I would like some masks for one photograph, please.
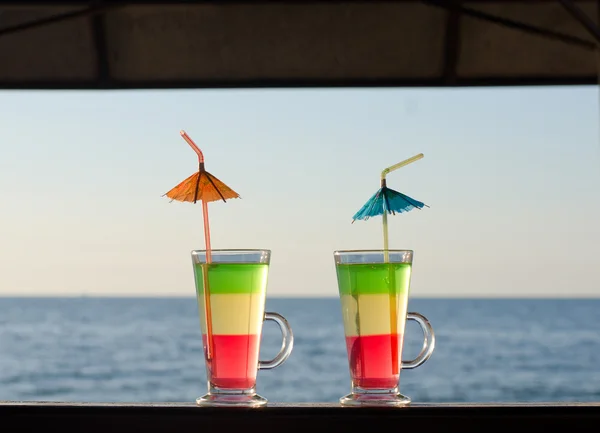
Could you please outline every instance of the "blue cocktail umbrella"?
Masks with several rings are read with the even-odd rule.
[[[388,234],[387,215],[392,214],[407,212],[414,209],[421,209],[428,206],[423,203],[408,196],[392,189],[388,188],[386,184],[386,175],[391,172],[418,160],[424,157],[422,153],[385,169],[381,172],[381,187],[361,208],[353,217],[353,222],[356,220],[366,220],[374,216],[382,215],[383,223],[384,253],[386,263],[389,258],[388,250],[389,250]]]
[[[353,221],[358,220],[366,220],[374,216],[382,215],[385,213],[394,215],[397,213],[407,212],[415,208],[420,209],[427,205],[406,195],[387,187],[384,179],[381,187],[363,206],[353,217]]]

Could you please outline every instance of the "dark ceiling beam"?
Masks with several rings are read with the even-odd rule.
[[[446,0],[422,0],[424,4],[450,10],[457,10],[462,14],[467,16],[496,24],[505,27],[529,33],[534,34],[565,43],[578,46],[592,50],[596,49],[595,43],[585,39],[559,32],[508,19],[499,17],[467,7],[455,4]]]
[[[51,24],[88,16],[104,12],[109,9],[118,7],[120,5],[114,4],[104,4],[101,6],[90,6],[86,8],[75,11],[52,16],[23,23],[17,25],[4,28],[0,28],[0,37],[10,34],[12,34],[31,29],[45,26]]]
[[[166,80],[132,81],[115,80],[110,75],[104,12],[119,7],[135,4],[171,5],[175,4],[192,6],[214,2],[210,0],[198,0],[194,3],[177,1],[167,2],[119,2],[105,0],[84,2],[48,2],[49,5],[78,5],[83,9],[19,24],[15,26],[0,29],[0,36],[14,33],[72,19],[88,17],[92,25],[96,59],[96,76],[95,80],[39,82],[34,83],[13,81],[0,84],[0,89],[22,88],[35,89],[164,89],[177,88],[181,89],[200,88],[290,88],[361,87],[365,88],[386,87],[433,87],[456,86],[466,87],[495,86],[563,85],[567,84],[580,85],[597,84],[597,76],[565,77],[553,77],[535,76],[514,78],[495,76],[477,78],[457,77],[457,65],[460,57],[461,35],[460,30],[462,17],[466,16],[494,24],[595,51],[597,45],[595,41],[499,17],[465,6],[462,0],[398,0],[394,3],[418,3],[443,9],[446,13],[443,67],[440,76],[432,78],[388,78],[384,77],[356,78],[318,78],[296,77],[251,79],[253,78],[224,80],[219,78],[182,81]],[[560,4],[600,42],[600,28],[570,0],[559,0]],[[289,4],[290,8],[329,3],[323,0],[271,1],[235,1],[221,0],[214,3],[227,7],[237,4]],[[357,1],[374,5],[389,2],[385,0]],[[29,6],[34,2],[24,1],[12,5]],[[355,3],[351,0],[330,2],[334,4]],[[0,6],[8,3],[0,0]]]
[[[570,35],[495,16],[445,0],[422,0],[422,3],[429,5],[446,9],[450,11],[457,11],[465,15],[507,27],[535,34],[566,43],[580,46],[589,49],[595,49],[596,45],[590,41]],[[62,21],[100,13],[109,9],[136,3],[142,4],[147,2],[114,2],[106,0],[100,5],[96,5],[80,10],[29,22],[6,28],[0,30],[0,37],[5,35]],[[595,30],[591,30],[600,37],[597,26],[569,0],[559,0],[572,14],[576,14],[578,20],[588,29],[589,23],[593,24]],[[305,0],[290,2],[279,1],[276,3],[288,3],[298,5],[304,5],[312,3],[319,4],[326,4],[322,1]],[[253,3],[249,1],[231,1],[221,0],[217,3],[224,5],[233,5],[237,3]],[[254,2],[255,4],[263,4],[274,3],[263,0]],[[175,1],[167,4],[190,4],[190,2],[179,2]],[[207,0],[198,0],[195,4],[212,2]],[[368,3],[387,2],[386,0],[373,0]],[[351,4],[351,0],[345,0]],[[70,4],[68,1],[62,4]]]
[[[595,22],[589,17],[574,3],[570,0],[558,0],[562,6],[577,22],[583,26],[592,37],[600,44],[600,28],[596,22]],[[597,1],[597,7],[600,8],[600,1]]]
[[[452,8],[447,11],[446,21],[444,58],[443,71],[442,73],[444,81],[449,85],[454,85],[457,78],[457,67],[459,59],[461,42],[460,27],[460,11],[456,8]],[[447,0],[455,6],[460,6],[460,1],[456,0]]]
[[[92,32],[96,56],[97,78],[100,86],[108,86],[110,77],[109,72],[109,67],[107,43],[107,39],[105,27],[105,14],[96,13],[91,16],[92,26]],[[94,8],[97,10],[103,10],[103,3],[98,1]]]

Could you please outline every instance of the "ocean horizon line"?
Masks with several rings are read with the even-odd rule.
[[[155,294],[151,295],[143,294],[125,294],[121,295],[113,294],[13,294],[0,294],[0,299],[187,299],[194,300],[197,298],[193,295],[163,294]],[[518,296],[514,295],[508,296],[491,295],[487,296],[483,295],[458,295],[454,296],[442,295],[430,295],[410,296],[410,299],[429,300],[600,300],[600,295],[593,296],[587,295],[555,296],[546,296],[526,295]],[[268,299],[272,299],[291,300],[296,299],[300,300],[311,299],[339,299],[339,296],[313,295],[284,295],[279,294],[275,295],[268,295]]]

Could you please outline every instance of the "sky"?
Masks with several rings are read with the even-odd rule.
[[[190,250],[204,248],[201,205],[169,201],[163,194],[198,169],[196,156],[178,133],[184,128],[205,153],[206,169],[239,193],[243,198],[209,204],[212,248],[262,248],[272,250],[268,296],[337,296],[333,250],[383,248],[381,217],[351,224],[352,216],[378,188],[381,169],[422,152],[426,157],[389,175],[387,185],[431,206],[389,218],[390,248],[414,250],[411,297],[600,297],[600,117],[598,87],[537,88],[437,89],[234,90],[90,91],[0,91],[0,296],[195,296]]]

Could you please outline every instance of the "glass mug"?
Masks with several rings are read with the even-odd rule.
[[[271,251],[267,250],[211,250],[208,262],[206,250],[194,250],[192,254],[197,298],[201,325],[208,384],[208,393],[195,401],[201,406],[233,406],[254,407],[266,405],[267,400],[256,393],[256,378],[258,369],[272,369],[282,364],[291,354],[293,347],[293,335],[291,327],[282,315],[272,312],[265,312],[266,290]],[[271,361],[258,361],[263,321],[271,320],[278,324],[281,330],[283,339],[282,346],[278,354]]]
[[[410,403],[411,399],[399,393],[400,370],[416,368],[429,359],[435,347],[434,331],[427,318],[417,313],[407,313],[407,309],[413,254],[411,250],[353,250],[351,251],[335,251],[334,255],[351,379],[351,393],[341,398],[340,403],[346,406],[404,406]],[[424,343],[421,351],[415,359],[410,361],[401,361],[406,320],[415,320],[421,327],[424,334]]]

